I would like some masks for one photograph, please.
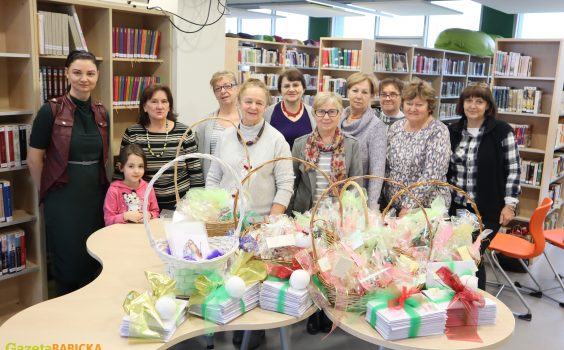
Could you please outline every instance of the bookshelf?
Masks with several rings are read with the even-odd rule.
[[[535,185],[523,183],[518,213],[514,221],[527,222],[535,208],[539,205],[543,198],[554,192],[554,186],[560,187],[564,181],[564,174],[557,169],[558,161],[553,161],[554,157],[558,158],[558,147],[560,140],[558,133],[560,123],[564,123],[560,111],[560,102],[562,98],[564,82],[564,63],[562,59],[564,53],[563,40],[548,40],[498,39],[496,43],[496,51],[511,52],[518,53],[523,56],[530,56],[532,60],[530,73],[524,76],[504,75],[502,71],[503,63],[494,59],[494,64],[492,78],[492,86],[505,86],[511,89],[522,89],[526,87],[535,87],[543,92],[538,113],[532,113],[505,111],[499,112],[499,117],[509,123],[531,125],[531,142],[529,146],[520,148],[520,154],[524,163],[529,162],[542,163],[540,179],[540,185]],[[554,206],[546,217],[551,226],[562,227],[563,217],[561,213],[562,193],[558,190]]]
[[[35,39],[34,26],[34,0],[5,0],[0,3],[0,67],[0,114],[1,124],[31,124],[37,103],[35,67],[36,49],[33,44]],[[44,244],[41,233],[39,217],[38,195],[26,165],[22,166],[0,168],[0,178],[11,181],[13,208],[13,221],[0,223],[0,228],[9,228],[17,225],[25,231],[26,257],[26,268],[16,273],[3,274],[0,279],[0,324],[13,314],[46,298],[46,275],[44,251]]]
[[[1,0],[0,8],[0,77],[0,118],[3,124],[31,124],[36,113],[43,102],[40,93],[40,66],[63,67],[67,55],[55,54],[40,54],[40,33],[37,12],[44,11],[66,13],[72,4],[76,12],[88,49],[96,55],[100,72],[97,86],[93,93],[93,100],[101,101],[108,110],[111,126],[111,136],[110,143],[113,155],[117,157],[123,131],[137,120],[138,107],[112,108],[114,75],[129,75],[134,76],[159,75],[161,83],[169,85],[171,81],[171,49],[172,31],[168,17],[160,12],[127,7],[122,4],[83,0]],[[13,222],[0,222],[0,228],[17,225],[26,231],[26,269],[17,273],[0,276],[0,324],[19,311],[47,298],[45,244],[37,193],[26,165],[8,168],[0,168],[0,178],[11,181],[13,197]],[[113,26],[148,29],[161,32],[158,58],[112,58],[112,30]],[[113,171],[113,164],[108,164],[108,171]]]

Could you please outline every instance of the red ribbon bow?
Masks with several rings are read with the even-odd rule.
[[[388,307],[392,309],[403,309],[405,305],[405,301],[413,295],[420,293],[420,289],[412,287],[408,290],[406,286],[403,286],[402,289],[401,295],[397,298],[388,300]]]

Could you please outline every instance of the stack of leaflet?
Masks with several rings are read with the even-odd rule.
[[[212,299],[208,300],[205,307],[205,316],[203,315],[202,304],[191,305],[189,311],[191,313],[205,318],[205,319],[221,325],[226,324],[246,312],[258,306],[259,300],[259,283],[255,283],[247,287],[241,299],[233,298],[228,298],[224,300]]]
[[[450,302],[455,292],[449,289],[432,288],[427,290],[422,291],[429,300],[433,301],[439,308],[447,311],[447,326],[461,326],[466,325],[466,311],[461,301],[457,301],[449,307]],[[483,308],[478,308],[478,319],[477,325],[492,325],[496,323],[497,306],[495,302],[485,297],[485,304]]]
[[[188,302],[184,300],[175,299],[177,306],[174,317],[168,320],[161,320],[162,326],[154,319],[147,319],[147,325],[150,330],[157,333],[160,340],[167,342],[171,339],[178,326],[179,326],[187,319],[187,308]],[[145,325],[137,325],[133,323],[129,315],[125,315],[120,326],[120,335],[123,337],[140,337],[140,334],[136,334],[134,330],[140,327],[145,329]],[[132,331],[129,330],[131,326]],[[145,338],[146,334],[142,337]]]
[[[260,307],[263,309],[282,313],[297,317],[302,316],[309,308],[313,304],[307,289],[299,290],[290,287],[288,282],[267,280],[263,282],[260,294]]]
[[[378,332],[386,340],[395,340],[414,337],[426,336],[443,334],[445,330],[446,320],[446,310],[440,309],[430,302],[421,294],[412,295],[405,303],[407,305],[403,308],[389,308],[387,300],[372,300],[367,303],[367,308],[366,319]]]

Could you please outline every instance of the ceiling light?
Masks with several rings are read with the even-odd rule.
[[[352,13],[363,15],[380,16],[384,16],[391,17],[389,14],[378,11],[364,7],[354,5],[350,5],[338,3],[333,1],[325,0],[306,0],[306,2],[319,5],[333,8],[342,10],[347,12]]]

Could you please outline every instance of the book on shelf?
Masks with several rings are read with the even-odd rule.
[[[525,87],[521,89],[514,88],[507,86],[492,86],[492,93],[499,112],[509,112],[522,113],[539,114],[541,110],[542,92],[538,87]]]
[[[560,183],[553,183],[549,185],[548,193],[547,195],[553,200],[553,204],[552,207],[559,207],[561,204],[562,184]]]
[[[239,80],[241,84],[251,78],[260,80],[265,83],[266,87],[272,90],[276,90],[278,82],[279,76],[278,74],[270,73],[257,73],[253,71],[239,71]]]
[[[55,98],[66,94],[66,90],[68,85],[68,80],[64,73],[64,66],[40,66],[39,83],[41,101],[45,102],[52,98]]]
[[[322,49],[322,60],[321,64],[322,68],[356,69],[360,69],[360,50],[350,49],[344,49],[336,47],[327,47]]]
[[[536,186],[540,186],[542,177],[543,162],[532,161],[528,160],[523,160],[522,158],[521,163],[521,183]]]
[[[2,194],[3,209],[4,218],[4,222],[9,222],[13,221],[12,190],[11,182],[8,180],[0,179],[0,186],[2,190],[1,194]]]
[[[238,46],[238,63],[241,64],[261,65],[276,66],[284,64],[284,56],[282,52],[278,49],[270,49],[261,47],[249,46]]]
[[[40,54],[53,55],[68,55],[71,49],[82,50],[87,50],[86,44],[76,9],[73,5],[67,5],[63,6],[58,6],[56,10],[52,11],[37,11],[37,21],[39,38],[38,42]]]
[[[553,156],[552,178],[553,179],[557,178],[563,175],[564,175],[564,153],[559,152],[555,152]]]
[[[441,103],[439,107],[439,119],[446,119],[453,118],[457,116],[456,111],[456,103]]]
[[[29,137],[31,130],[31,124],[0,124],[0,168],[20,167],[27,164],[27,148]]]
[[[138,106],[140,96],[144,89],[155,84],[160,84],[160,77],[156,76],[114,76],[113,81],[113,99],[112,106]]]
[[[555,144],[555,148],[560,148],[564,147],[564,124],[559,123],[557,127],[557,134]]]
[[[112,57],[117,58],[146,59],[156,59],[158,58],[161,34],[161,32],[155,30],[136,28],[112,27]]]
[[[376,52],[374,60],[374,70],[380,72],[408,72],[407,58],[407,54],[405,53]]]
[[[527,77],[531,76],[532,64],[532,56],[522,55],[521,53],[513,52],[497,51],[494,58],[495,66],[495,75],[498,76],[523,77]]]
[[[486,77],[487,75],[487,63],[483,62],[474,62],[470,61],[469,63],[468,70],[468,75],[477,76],[482,76]]]
[[[516,141],[518,147],[530,147],[532,139],[532,125],[528,124],[515,124],[509,123],[509,124],[514,130]]]
[[[440,74],[441,64],[441,59],[433,57],[428,57],[418,54],[413,56],[412,61],[412,67],[411,71],[414,73],[429,74]]]
[[[441,97],[457,97],[461,94],[464,87],[464,83],[460,81],[443,81],[441,84]]]
[[[327,92],[328,91],[335,92],[339,94],[343,97],[347,96],[346,95],[346,79],[342,78],[334,78],[328,75],[324,75],[319,83],[319,91],[323,91]]]
[[[0,275],[13,273],[21,271],[26,267],[26,241],[25,231],[19,227],[16,226],[0,229]]]
[[[466,62],[463,60],[459,60],[449,59],[447,58],[442,60],[441,70],[442,74],[459,75],[465,75],[466,73]]]
[[[301,52],[294,48],[290,48],[286,50],[285,59],[285,63],[287,67],[304,68],[318,68],[318,55],[311,55],[305,52]]]

